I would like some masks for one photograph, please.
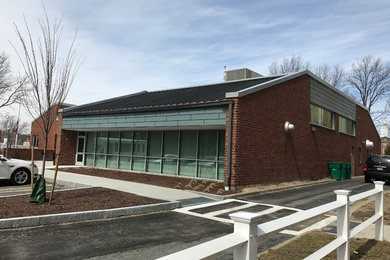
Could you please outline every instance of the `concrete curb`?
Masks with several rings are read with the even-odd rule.
[[[57,179],[56,182],[56,184],[62,185],[75,188],[86,188],[95,187],[92,185],[88,185],[72,182],[60,180]],[[46,182],[51,182],[51,184],[54,180],[53,178],[45,177]]]
[[[262,193],[269,193],[278,191],[283,190],[287,190],[296,188],[301,187],[307,186],[315,184],[328,183],[333,182],[337,182],[333,179],[328,179],[330,180],[320,180],[293,186],[279,187],[271,189],[257,190],[259,191],[243,192],[230,194],[224,195],[225,197],[225,199],[235,199],[242,196],[248,196],[257,194]]]
[[[54,224],[68,223],[88,220],[92,220],[105,219],[126,216],[137,215],[161,211],[166,211],[175,209],[181,207],[181,203],[177,201],[162,203],[155,204],[145,205],[130,207],[119,208],[103,210],[99,210],[76,212],[72,212],[66,213],[45,215],[26,217],[4,219],[0,219],[0,229],[27,227]]]

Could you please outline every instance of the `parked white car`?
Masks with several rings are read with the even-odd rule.
[[[31,163],[28,161],[16,159],[9,159],[5,157],[0,155],[0,179],[9,179],[13,185],[21,185],[25,184],[30,183],[31,179]],[[36,164],[34,164],[34,178],[36,178],[38,174],[38,168]]]

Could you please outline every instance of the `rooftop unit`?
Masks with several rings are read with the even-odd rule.
[[[244,79],[259,77],[263,77],[264,76],[247,68],[242,68],[240,69],[224,71],[224,81],[230,81]]]

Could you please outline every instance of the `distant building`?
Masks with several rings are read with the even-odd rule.
[[[386,154],[386,150],[390,145],[390,137],[381,137],[381,153],[382,155]]]
[[[387,122],[386,120],[382,120],[381,133],[380,135],[381,139],[381,154],[384,155],[387,148],[390,144],[390,139],[388,133],[388,127]]]
[[[264,76],[247,70],[239,71],[235,70],[230,74],[225,72],[225,82],[198,86],[149,92],[145,91],[129,95],[64,109],[61,136],[61,163],[168,175],[224,181],[228,187],[326,177],[329,176],[328,162],[335,161],[352,162],[352,174],[362,175],[364,162],[370,153],[380,153],[380,138],[367,109],[325,82],[308,70],[286,75]]]
[[[382,120],[381,133],[380,135],[381,139],[382,137],[386,137],[390,136],[388,134],[388,127],[387,122],[386,120]]]

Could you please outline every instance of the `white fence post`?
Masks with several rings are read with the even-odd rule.
[[[248,240],[248,242],[242,246],[234,249],[234,260],[257,260],[257,222],[261,216],[258,215],[258,214],[246,212],[238,212],[229,215],[232,220],[233,218],[234,224],[234,233],[240,234]]]
[[[384,220],[383,213],[384,207],[383,209],[384,199],[384,185],[385,183],[381,181],[374,181],[375,187],[375,189],[380,191],[381,192],[376,195],[375,202],[375,214],[380,214],[381,218],[376,221],[375,224],[375,240],[383,241],[384,231]]]
[[[337,238],[342,237],[344,238],[346,242],[344,244],[337,248],[337,259],[349,260],[350,259],[349,252],[350,245],[349,244],[350,230],[349,223],[349,197],[351,193],[351,191],[347,190],[336,190],[334,191],[337,196],[337,201],[344,203],[345,203],[345,206],[341,207],[337,210]]]

